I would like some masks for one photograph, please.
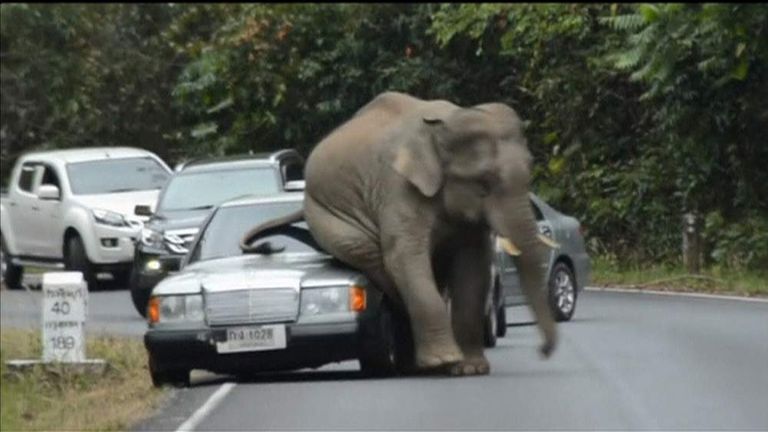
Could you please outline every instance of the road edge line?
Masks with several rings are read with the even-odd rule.
[[[224,384],[212,394],[204,404],[199,408],[183,423],[176,429],[176,432],[194,431],[196,428],[206,417],[236,385],[236,383],[229,382]]]
[[[601,291],[625,293],[647,294],[688,297],[721,300],[731,300],[749,302],[768,303],[768,298],[731,296],[723,295],[699,293],[674,292],[670,291],[664,291],[630,288],[606,287],[601,287],[587,286],[583,290],[597,292]]]

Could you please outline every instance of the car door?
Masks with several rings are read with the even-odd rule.
[[[507,306],[525,304],[527,300],[524,295],[520,283],[519,274],[514,262],[513,257],[509,255],[501,248],[497,238],[495,242],[495,254],[499,280],[503,290],[505,300],[504,303]],[[543,214],[539,207],[534,200],[531,200],[531,204],[538,226],[539,232],[552,238],[552,223],[544,218]],[[548,259],[547,264],[552,260]]]
[[[13,185],[13,200],[9,202],[9,213],[14,233],[15,241],[17,249],[17,254],[21,256],[36,256],[38,252],[35,247],[35,232],[38,228],[31,218],[31,215],[39,209],[35,192],[38,183],[39,183],[42,173],[42,166],[36,162],[24,162],[21,168],[17,183]]]
[[[63,189],[59,180],[60,177],[53,166],[45,164],[39,164],[42,169],[42,174],[39,182],[35,190],[36,196],[39,190],[42,185],[52,185],[57,187],[60,192],[60,196],[58,200],[46,199],[41,199],[36,197],[37,201],[30,215],[32,222],[37,228],[32,234],[31,238],[38,256],[53,259],[61,259],[63,256],[63,250],[62,245],[63,233],[61,217],[61,211]]]

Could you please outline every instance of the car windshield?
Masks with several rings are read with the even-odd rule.
[[[177,174],[171,179],[164,192],[158,207],[158,212],[169,211],[203,209],[212,207],[228,200],[245,195],[266,195],[280,192],[277,177],[272,169],[268,167],[258,168],[251,167],[246,169],[230,169],[214,171]]]
[[[206,226],[198,245],[190,258],[190,262],[241,255],[243,254],[239,245],[242,236],[254,226],[274,218],[283,216],[300,209],[302,202],[282,202],[280,203],[266,203],[225,207],[218,209]],[[283,235],[274,235],[265,238],[264,241],[270,241],[273,249],[278,250],[284,248],[281,252],[293,253],[298,252],[317,252],[313,248],[293,238]],[[303,223],[295,224],[303,228],[308,227]]]
[[[67,164],[67,171],[73,195],[79,195],[102,194],[162,189],[171,174],[158,161],[150,157],[136,157],[132,158],[109,159],[72,163]]]

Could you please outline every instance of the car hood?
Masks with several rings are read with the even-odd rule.
[[[151,217],[147,226],[155,231],[162,232],[170,230],[197,228],[201,226],[205,219],[212,209],[205,209],[203,210],[171,211],[164,212],[155,216]]]
[[[360,272],[344,267],[330,256],[319,253],[290,253],[288,254],[262,255],[248,255],[203,261],[186,267],[180,272],[161,281],[153,290],[153,295],[188,294],[207,292],[219,292],[248,289],[292,288],[298,291],[301,288],[350,284],[365,284],[366,280]]]
[[[148,205],[153,208],[156,204],[160,191],[158,190],[141,191],[117,193],[105,194],[83,195],[74,195],[73,200],[91,209],[100,209],[107,210],[119,213],[125,216],[130,216],[134,217],[134,210],[136,205]]]

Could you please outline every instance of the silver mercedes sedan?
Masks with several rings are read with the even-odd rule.
[[[259,240],[258,253],[244,255],[239,246],[240,239],[253,225],[294,212],[302,206],[303,193],[287,193],[270,197],[240,199],[223,204],[208,216],[182,265],[181,271],[160,281],[152,291],[147,311],[149,327],[143,339],[149,355],[149,370],[154,385],[187,385],[192,368],[224,373],[249,373],[317,367],[327,363],[358,359],[364,374],[387,375],[395,372],[395,333],[398,327],[391,315],[388,303],[360,272],[347,267],[319,249],[305,227],[295,226],[282,233]]]

